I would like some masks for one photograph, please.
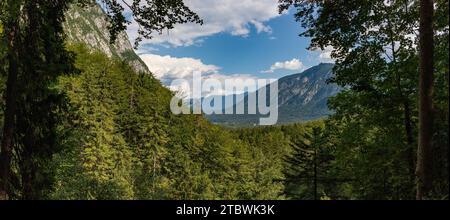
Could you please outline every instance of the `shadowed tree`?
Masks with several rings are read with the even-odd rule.
[[[73,72],[73,57],[64,47],[64,35],[62,25],[65,19],[65,13],[72,4],[79,4],[83,6],[98,3],[93,0],[5,0],[0,3],[0,20],[4,27],[6,46],[6,91],[4,95],[5,109],[0,154],[0,199],[4,199],[20,197],[30,199],[39,198],[39,185],[43,182],[48,181],[44,174],[39,174],[45,160],[50,158],[55,149],[54,142],[54,125],[58,119],[52,112],[63,107],[64,102],[58,94],[50,88],[60,74]],[[201,19],[180,0],[156,0],[148,1],[136,0],[130,1],[100,0],[110,20],[111,43],[113,43],[120,32],[125,30],[130,21],[124,18],[125,6],[133,16],[139,27],[136,45],[144,38],[151,38],[152,34],[161,32],[166,29],[172,29],[175,24],[189,22],[202,23]]]
[[[434,4],[434,0],[420,0],[420,24],[419,31],[420,63],[419,86],[419,139],[417,155],[417,165],[416,174],[418,178],[417,181],[417,192],[416,199],[422,200],[424,196],[431,188],[432,181],[431,176],[431,170],[433,158],[432,159],[433,127],[433,104],[434,58],[434,33],[433,28]]]
[[[285,185],[286,187],[285,192],[288,198],[300,200],[310,199],[311,200],[320,200],[324,195],[324,184],[328,181],[336,181],[334,178],[333,180],[326,174],[330,168],[330,163],[333,159],[333,158],[326,145],[326,141],[323,136],[322,128],[317,127],[310,133],[305,133],[303,139],[294,144],[292,154],[285,158],[286,165],[285,174]]]
[[[338,0],[334,1],[322,0],[279,0],[280,11],[288,10],[292,5],[296,10],[295,17],[306,30],[300,36],[311,37],[311,49],[332,48],[332,56],[336,59],[335,76],[331,81],[346,88],[339,95],[331,100],[330,105],[337,112],[333,119],[340,122],[352,140],[346,140],[355,145],[355,149],[364,148],[363,154],[374,153],[364,159],[367,164],[380,163],[379,171],[385,175],[386,179],[375,179],[368,184],[379,182],[377,186],[371,189],[380,188],[379,192],[374,192],[370,197],[384,195],[380,198],[414,198],[421,199],[431,188],[431,180],[434,173],[431,168],[436,166],[431,163],[439,152],[445,153],[445,149],[431,147],[435,140],[445,137],[449,133],[432,130],[437,125],[433,121],[433,104],[444,102],[447,93],[441,89],[449,86],[441,83],[438,96],[433,94],[434,75],[444,79],[449,72],[444,68],[437,72],[433,66],[433,60],[436,53],[449,59],[444,47],[439,53],[433,50],[435,43],[433,38],[448,39],[448,12],[444,12],[448,7],[448,2],[428,0],[397,0],[381,1],[359,0]],[[439,21],[434,21],[434,7],[439,8]],[[372,176],[376,174],[368,169],[364,175]],[[438,115],[446,114],[446,108],[441,108]],[[441,167],[445,167],[447,159],[439,162]],[[364,166],[360,164],[359,171],[365,170]],[[417,165],[414,157],[417,148]],[[356,135],[365,135],[365,140]],[[439,63],[445,63],[444,59],[440,59]],[[439,127],[446,123],[440,121]],[[363,162],[361,158],[354,161]],[[349,156],[348,160],[355,160]],[[390,172],[385,167],[390,167]],[[439,180],[444,183],[449,181]],[[417,132],[418,136],[413,135]]]
[[[416,85],[413,83],[418,70],[414,69],[416,60],[415,56],[416,52],[414,39],[409,36],[415,36],[415,29],[417,25],[415,5],[413,1],[370,1],[350,0],[327,1],[281,0],[280,5],[280,11],[286,10],[292,5],[297,9],[295,17],[305,29],[301,36],[312,37],[310,49],[323,49],[327,47],[332,48],[332,56],[336,59],[335,76],[331,81],[345,88],[339,95],[330,102],[337,115],[363,121],[373,128],[378,126],[392,131],[386,133],[392,133],[400,134],[400,138],[391,136],[393,149],[400,153],[405,166],[407,171],[406,175],[409,179],[409,184],[403,184],[404,187],[412,190],[415,177],[414,156],[415,146],[413,112],[415,100],[414,94]],[[385,119],[395,115],[395,123]],[[348,104],[351,97],[353,105]],[[356,110],[356,106],[361,108]]]

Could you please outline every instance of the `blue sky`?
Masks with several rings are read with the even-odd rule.
[[[144,41],[137,52],[155,75],[165,84],[169,84],[172,80],[180,78],[188,79],[193,71],[198,71],[213,78],[278,78],[288,75],[301,72],[306,69],[322,62],[331,62],[328,51],[307,51],[310,39],[298,36],[303,31],[299,24],[295,22],[292,12],[280,15],[277,9],[277,0],[185,0],[186,4],[203,18],[206,23],[202,26],[192,24],[178,25],[174,29],[162,35],[156,35],[153,39]],[[136,27],[132,25],[127,32],[133,41],[136,31]]]
[[[298,59],[303,63],[305,67],[310,67],[318,64],[321,61],[313,56],[318,54],[306,50],[310,42],[308,38],[298,37],[302,30],[299,24],[295,22],[293,16],[289,14],[271,20],[267,23],[272,29],[272,33],[258,33],[254,27],[250,27],[251,33],[247,36],[234,36],[228,33],[221,33],[206,37],[199,43],[188,46],[170,47],[158,45],[147,44],[142,47],[143,51],[147,47],[154,49],[151,53],[161,55],[169,55],[173,57],[190,57],[201,60],[207,64],[212,64],[221,67],[221,71],[225,73],[242,73],[251,74],[260,77],[278,77],[298,72],[300,70],[278,70],[273,73],[261,73],[261,71],[269,69],[276,62],[286,61],[294,59]]]

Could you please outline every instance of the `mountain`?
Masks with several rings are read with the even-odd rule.
[[[333,75],[333,70],[334,64],[323,63],[300,73],[284,77],[278,80],[279,94],[278,92],[279,110],[278,124],[284,124],[293,123],[319,119],[328,116],[332,114],[327,105],[329,97],[335,96],[340,90],[340,87],[334,84],[329,84],[328,81]],[[259,123],[259,118],[265,116],[259,114],[255,115],[246,114],[242,115],[232,114],[234,115],[207,115],[206,117],[213,123],[231,126],[251,126]],[[247,93],[243,102],[247,114],[248,98]],[[257,91],[256,95],[261,92]],[[266,90],[269,91],[269,86]]]
[[[149,71],[146,65],[134,51],[127,35],[125,32],[120,33],[115,44],[111,46],[109,39],[108,22],[108,18],[105,13],[99,5],[96,4],[92,6],[81,8],[77,5],[73,5],[66,15],[66,21],[64,26],[68,41],[74,43],[83,43],[94,49],[100,50],[109,56],[118,58],[127,62],[138,72],[149,72]]]
[[[311,68],[300,74],[297,74],[285,77],[279,80],[279,95],[280,121],[282,123],[297,121],[312,120],[328,116],[333,113],[328,108],[328,98],[336,95],[341,89],[340,87],[335,84],[329,84],[328,81],[333,75],[333,64],[327,64],[325,63]]]

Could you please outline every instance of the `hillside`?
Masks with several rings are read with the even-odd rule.
[[[328,98],[336,95],[341,90],[336,84],[329,84],[328,81],[333,75],[332,69],[334,65],[324,63],[306,70],[302,73],[292,75],[284,77],[278,80],[279,93],[278,97],[279,101],[279,124],[285,124],[308,121],[318,119],[329,116],[332,112],[327,107]],[[206,117],[214,123],[231,126],[251,126],[257,124],[261,115],[253,115],[246,114],[242,115],[211,115]],[[248,102],[247,97],[243,102],[247,109]]]
[[[280,123],[288,123],[308,120],[312,120],[328,116],[333,113],[327,107],[328,98],[336,95],[341,90],[336,84],[329,84],[328,81],[333,75],[332,70],[334,66],[333,64],[321,64],[307,70],[302,73],[289,76],[279,79],[279,96],[280,118]]]

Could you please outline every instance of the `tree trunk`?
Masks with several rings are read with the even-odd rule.
[[[433,73],[434,69],[433,64],[434,38],[433,27],[433,15],[434,11],[433,0],[420,0],[420,26],[419,30],[420,34],[420,63],[419,86],[419,138],[416,173],[417,177],[417,190],[416,199],[421,200],[428,191],[430,190],[432,182],[431,175],[432,152],[433,116],[432,96],[433,92]]]
[[[9,188],[10,184],[11,164],[12,150],[14,133],[16,109],[17,106],[16,99],[18,68],[18,51],[16,47],[18,35],[18,24],[14,22],[9,24],[5,29],[9,33],[8,38],[8,50],[7,59],[9,64],[8,71],[8,76],[6,86],[4,125],[3,126],[3,134],[1,142],[0,163],[0,178],[1,182],[0,187],[0,200],[8,199]]]

